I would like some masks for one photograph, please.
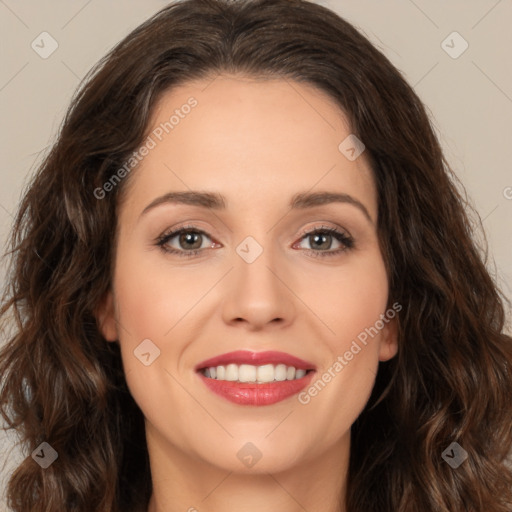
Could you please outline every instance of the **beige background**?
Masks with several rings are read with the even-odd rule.
[[[512,128],[512,68],[510,54],[512,47],[512,0],[326,0],[316,2],[333,9],[357,26],[401,71],[431,112],[433,121],[449,161],[461,180],[481,217],[488,238],[490,258],[489,266],[507,296],[512,300]],[[72,94],[86,72],[116,43],[131,30],[168,2],[159,0],[96,0],[72,1],[0,0],[0,110],[2,114],[1,134],[0,240],[3,245],[22,191],[40,159],[40,153],[53,141]],[[3,490],[5,477],[22,455],[12,449],[14,438],[0,439],[0,462],[5,458],[7,464],[0,478],[0,494]],[[43,32],[47,32],[57,41],[58,49],[44,60],[30,46]],[[456,30],[470,46],[457,58],[452,58],[443,48],[453,53],[462,50],[463,40],[450,36]],[[0,512],[7,510],[0,495]],[[0,278],[3,288],[4,270],[0,267]]]

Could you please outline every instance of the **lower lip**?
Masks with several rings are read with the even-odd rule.
[[[206,377],[200,373],[198,374],[209,389],[218,395],[234,403],[241,405],[250,405],[257,406],[270,405],[286,399],[298,393],[309,384],[315,371],[311,371],[306,375],[299,379],[294,380],[278,381],[260,384],[254,383],[244,383],[219,380]]]

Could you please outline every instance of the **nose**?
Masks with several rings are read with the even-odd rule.
[[[293,322],[297,312],[296,305],[297,300],[293,292],[293,278],[285,264],[284,258],[279,258],[276,252],[263,248],[263,252],[254,260],[250,263],[235,253],[235,265],[228,277],[227,295],[223,308],[223,319],[225,323],[233,325],[244,324],[249,331],[256,331],[273,326],[272,328],[283,328]]]

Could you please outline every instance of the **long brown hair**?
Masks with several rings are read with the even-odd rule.
[[[510,512],[512,505],[512,473],[504,461],[512,446],[512,339],[504,334],[504,299],[486,269],[483,254],[475,241],[469,207],[444,157],[421,101],[386,57],[351,25],[324,7],[303,0],[185,0],[167,6],[128,35],[91,72],[74,96],[55,144],[42,163],[21,202],[13,228],[8,254],[12,259],[0,313],[7,342],[0,353],[0,410],[8,426],[19,432],[25,457],[8,481],[9,506],[16,512],[145,512],[152,488],[142,413],[127,390],[118,345],[102,339],[94,313],[111,284],[117,212],[128,177],[100,199],[93,193],[111,178],[143,141],[153,106],[165,91],[188,80],[232,73],[304,82],[324,90],[345,111],[353,133],[364,142],[378,190],[378,233],[389,277],[389,302],[404,305],[398,319],[399,355],[380,366],[371,399],[353,426],[346,507],[349,512]],[[29,455],[44,441],[58,453],[58,460],[44,470]],[[455,470],[441,455],[454,441],[468,453],[468,459]]]

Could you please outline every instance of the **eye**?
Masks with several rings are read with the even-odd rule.
[[[334,256],[351,249],[354,247],[354,239],[349,235],[335,228],[322,226],[323,227],[305,232],[301,235],[299,247],[296,243],[291,247],[305,249],[307,253],[315,257]],[[163,252],[174,254],[185,257],[191,257],[199,255],[206,247],[214,248],[217,244],[211,240],[207,233],[193,226],[185,226],[168,233],[165,233],[157,239],[156,244]],[[330,250],[332,247],[333,237],[340,246],[334,250]],[[306,240],[309,242],[310,248],[305,248],[300,245]],[[207,239],[211,242],[203,245]]]
[[[164,252],[169,253],[177,254],[181,256],[193,256],[198,254],[204,249],[203,244],[205,238],[211,240],[209,236],[203,231],[192,226],[186,226],[165,234],[157,239],[157,244]],[[170,246],[170,242],[175,238],[178,245],[178,248]],[[206,245],[206,247],[214,247],[214,242]]]
[[[349,235],[335,228],[327,227],[322,226],[322,227],[303,233],[301,237],[301,244],[304,241],[308,241],[311,249],[306,249],[308,253],[317,256],[333,256],[341,253],[354,247],[354,239]],[[330,251],[333,242],[333,238],[342,246]],[[295,244],[293,248],[297,248]]]

